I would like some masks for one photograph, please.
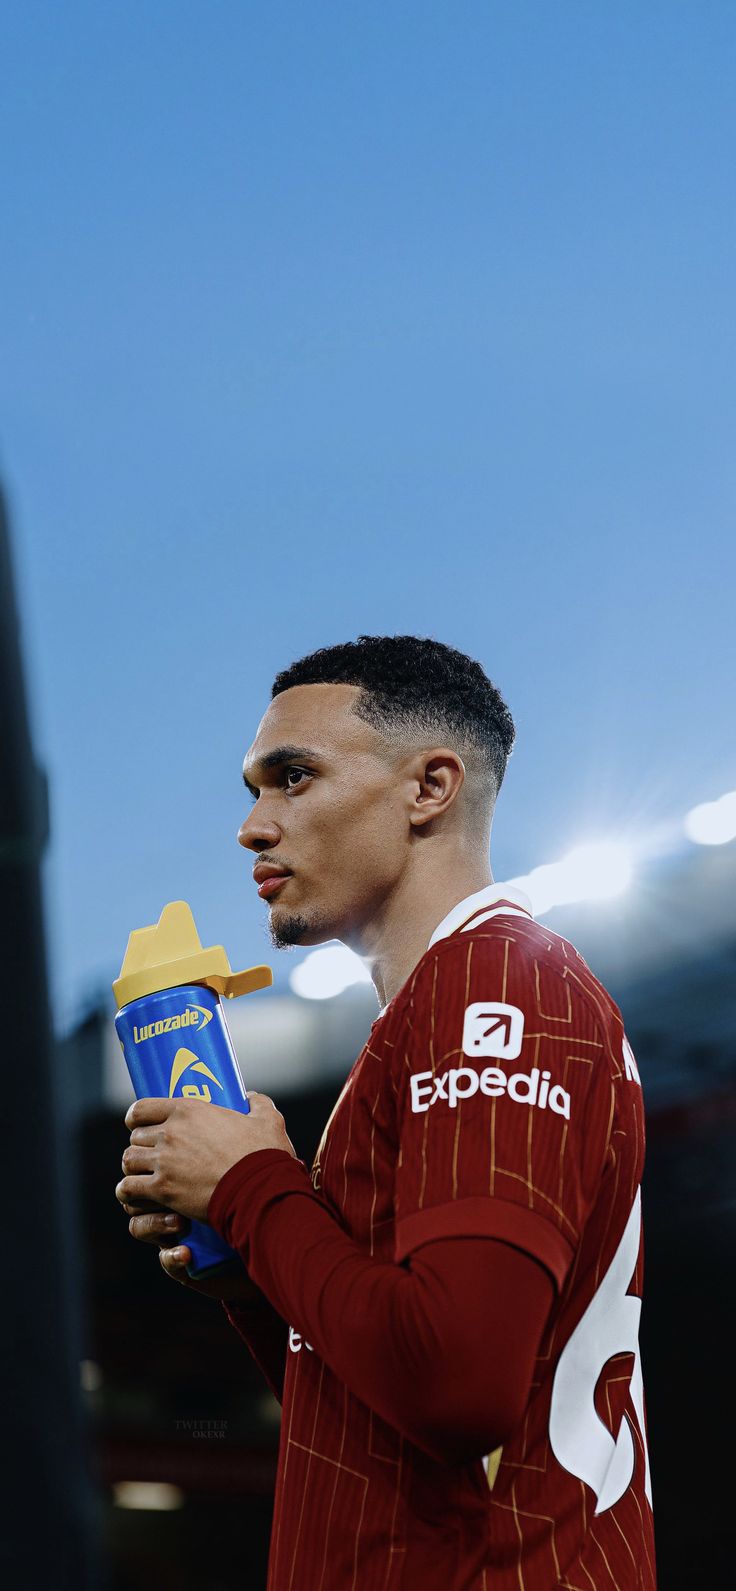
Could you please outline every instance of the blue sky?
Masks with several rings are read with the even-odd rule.
[[[117,972],[130,928],[155,920],[167,899],[188,898],[207,941],[225,942],[235,966],[264,957],[263,911],[235,836],[244,808],[240,766],[277,670],[307,650],[365,632],[433,634],[479,657],[512,706],[518,739],[494,822],[493,869],[499,879],[553,859],[580,840],[662,822],[736,784],[732,728],[736,370],[734,189],[736,12],[730,3],[387,3],[341,4],[25,3],[2,17],[0,332],[0,467],[10,498],[35,740],[51,781],[53,835],[44,872],[56,1022],[64,1026]]]

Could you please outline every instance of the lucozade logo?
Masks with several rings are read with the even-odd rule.
[[[173,1096],[182,1076],[189,1068],[206,1076],[222,1090],[224,1086],[206,1064],[192,1051],[182,1047],[177,1051],[173,1062],[170,1076],[169,1097]],[[182,1085],[181,1092],[182,1096],[203,1098],[207,1101],[211,1101],[211,1094],[207,1084],[199,1085],[195,1083]]]
[[[139,1044],[148,1038],[189,1026],[202,1030],[210,1021],[213,1013],[198,1005],[187,1005],[184,1011],[162,1019],[155,1020],[139,1028],[134,1023],[133,1036],[135,1044]]]

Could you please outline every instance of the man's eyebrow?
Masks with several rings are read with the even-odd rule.
[[[304,746],[286,745],[277,748],[258,759],[252,765],[251,772],[266,771],[287,765],[300,760],[318,761],[321,755],[315,750]],[[252,784],[246,775],[244,766],[243,773],[243,780],[246,787],[253,794],[257,793],[256,787]]]

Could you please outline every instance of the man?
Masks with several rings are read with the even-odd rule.
[[[117,1191],[136,1237],[159,1243],[166,1272],[182,1280],[188,1251],[165,1224],[180,1217],[207,1218],[235,1247],[251,1280],[210,1281],[284,1405],[268,1591],[551,1591],[649,1591],[656,1585],[650,1476],[638,1335],[643,1269],[640,1189],[645,1147],[641,1085],[619,1011],[572,945],[534,921],[524,893],[492,882],[488,856],[493,809],[515,735],[509,710],[478,664],[445,645],[412,637],[365,638],[315,653],[279,676],[243,768],[254,805],[240,830],[277,946],[343,940],[369,962],[382,1008],[323,1134],[309,1177],[270,1099],[252,1094],[250,1117],[190,1100],[139,1100],[126,1115],[132,1136]]]

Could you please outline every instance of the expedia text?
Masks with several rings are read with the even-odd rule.
[[[444,1101],[454,1110],[460,1101],[471,1097],[479,1091],[488,1096],[498,1096],[506,1092],[513,1101],[553,1111],[570,1120],[570,1094],[557,1083],[550,1088],[551,1074],[547,1069],[541,1072],[535,1066],[530,1073],[518,1072],[508,1077],[500,1068],[488,1067],[481,1072],[468,1068],[451,1069],[444,1074],[435,1076],[429,1071],[411,1075],[410,1083],[413,1112],[425,1112],[439,1100]]]

